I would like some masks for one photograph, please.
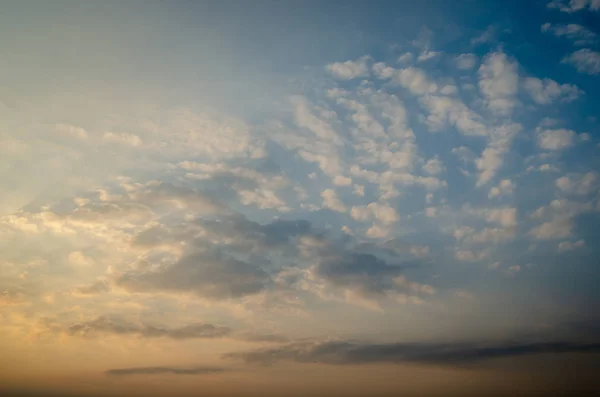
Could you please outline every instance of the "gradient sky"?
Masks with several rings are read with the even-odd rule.
[[[401,395],[519,395],[599,391],[600,358],[600,4],[599,0],[276,1],[0,1],[0,393],[102,396]]]

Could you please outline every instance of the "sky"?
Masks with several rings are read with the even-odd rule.
[[[52,396],[371,396],[567,395],[600,392],[600,245],[600,0],[248,1],[55,1],[0,1],[0,357],[0,391],[5,395]]]

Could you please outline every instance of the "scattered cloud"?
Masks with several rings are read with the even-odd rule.
[[[586,48],[574,52],[564,57],[561,62],[567,64],[569,64],[577,68],[578,72],[587,74],[591,75],[595,75],[600,74],[600,53]]]

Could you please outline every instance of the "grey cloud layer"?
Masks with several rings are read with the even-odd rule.
[[[279,348],[259,350],[250,352],[227,354],[226,358],[241,359],[248,363],[267,365],[282,361],[291,361],[301,363],[316,363],[336,365],[364,364],[373,363],[415,363],[445,365],[454,365],[467,364],[490,359],[508,357],[548,353],[558,354],[567,353],[600,353],[600,343],[580,344],[565,342],[518,344],[476,345],[410,343],[382,344],[362,344],[342,341],[311,344],[303,343],[287,345]]]
[[[144,337],[166,337],[174,339],[209,338],[215,338],[227,336],[232,332],[230,328],[208,324],[196,324],[188,325],[178,328],[162,328],[149,325],[140,325],[129,323],[125,321],[117,319],[111,319],[107,317],[98,317],[97,319],[87,322],[71,324],[68,328],[68,333],[75,335],[90,335],[96,333],[105,333],[123,335],[136,335]]]
[[[187,368],[165,367],[135,367],[133,368],[112,369],[106,370],[107,375],[121,376],[138,375],[153,375],[164,374],[187,375],[197,375],[221,373],[226,371],[226,369],[217,367],[203,367]]]

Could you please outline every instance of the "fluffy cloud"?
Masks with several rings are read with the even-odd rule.
[[[346,207],[342,201],[338,197],[336,193],[333,189],[326,189],[320,194],[323,199],[323,206],[337,212],[346,212]]]
[[[576,174],[568,176],[564,176],[556,179],[555,184],[564,193],[576,195],[588,195],[599,187],[597,174],[593,172],[589,172],[582,175],[578,175]]]
[[[564,102],[572,102],[584,93],[576,86],[569,84],[563,84],[561,85],[550,79],[541,80],[536,78],[528,77],[523,80],[523,86],[535,103],[542,104],[549,104],[557,100]]]
[[[591,75],[595,75],[600,74],[600,52],[596,52],[589,49],[581,49],[570,54],[564,57],[561,62],[567,64],[569,64],[577,68],[580,73],[585,73]]]
[[[479,69],[479,88],[486,100],[487,106],[494,112],[504,115],[510,114],[517,103],[516,94],[518,90],[519,75],[518,74],[518,64],[512,60],[503,52],[495,52],[487,55]]]
[[[363,57],[355,61],[350,61],[334,63],[327,65],[326,69],[336,78],[342,80],[350,80],[359,77],[363,77],[369,74],[369,69],[367,63],[370,57]]]
[[[567,148],[573,145],[574,139],[576,135],[574,131],[566,129],[538,129],[537,138],[537,142],[539,147],[546,150],[559,150]]]
[[[492,187],[488,195],[489,198],[494,198],[512,194],[514,190],[515,186],[513,182],[509,179],[505,179],[500,181],[497,186]]]
[[[371,203],[366,206],[358,206],[352,207],[350,214],[355,220],[366,221],[374,218],[376,219],[385,225],[389,225],[393,224],[399,220],[399,216],[395,209],[386,204],[376,203]]]
[[[566,241],[559,243],[558,248],[559,252],[563,252],[572,250],[580,248],[585,246],[585,241],[583,240],[579,240],[574,242]]]

